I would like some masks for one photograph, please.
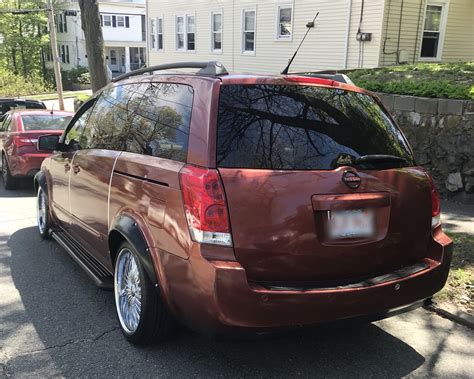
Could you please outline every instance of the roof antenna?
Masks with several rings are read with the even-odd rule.
[[[53,115],[54,113],[54,102],[52,102],[50,113],[50,115]]]
[[[283,75],[287,75],[290,67],[299,50],[307,35],[311,28],[313,28],[315,25],[315,21],[317,17],[319,14],[319,12],[317,12],[315,16],[312,21],[313,22],[309,22],[306,24],[307,30],[298,47],[292,57],[289,61],[288,64],[282,72],[281,70],[281,74]]]

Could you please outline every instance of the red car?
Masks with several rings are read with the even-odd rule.
[[[0,126],[0,146],[3,182],[6,189],[15,189],[18,183],[18,179],[26,177],[32,177],[39,171],[42,162],[44,158],[51,154],[49,151],[39,151],[37,147],[38,136],[46,133],[61,135],[74,114],[73,112],[38,110],[17,110],[6,113]]]
[[[296,75],[252,75],[228,74],[219,62],[192,62],[147,68],[116,79],[82,106],[62,136],[40,136],[38,144],[55,150],[36,176],[38,228],[43,239],[52,236],[100,286],[114,289],[116,311],[124,336],[134,343],[146,343],[169,336],[176,321],[207,331],[260,332],[355,318],[378,319],[417,307],[444,286],[449,270],[453,243],[441,230],[438,194],[428,173],[416,161],[405,137],[376,96],[357,87],[329,79]],[[162,71],[171,68],[202,68],[196,73]]]

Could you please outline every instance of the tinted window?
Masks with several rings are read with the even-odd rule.
[[[7,114],[4,119],[2,124],[0,124],[0,130],[3,131],[7,131],[8,128],[11,120],[11,116],[10,118]]]
[[[46,108],[44,104],[44,103],[35,102],[20,100],[14,101],[16,100],[11,100],[13,101],[0,101],[0,115],[1,115],[11,110],[20,109],[44,109]]]
[[[186,160],[188,138],[193,98],[193,92],[191,87],[186,85],[150,82],[146,83],[124,85],[113,87],[103,93],[97,102],[89,120],[84,136],[86,145],[90,148],[98,148],[124,151],[183,161]]]
[[[67,144],[71,144],[71,140],[72,141],[79,143],[75,148],[81,148],[81,142],[80,144],[81,136],[83,135],[86,122],[93,109],[93,106],[90,106],[79,116],[71,127],[68,131],[64,143]],[[83,145],[86,146],[87,142]]]
[[[218,123],[217,159],[219,167],[274,169],[332,169],[344,164],[351,164],[359,157],[364,155],[379,154],[393,155],[406,159],[408,164],[414,164],[413,159],[403,136],[387,115],[371,97],[364,94],[336,89],[309,86],[291,85],[228,85],[221,88]]]
[[[21,117],[23,125],[24,130],[64,130],[72,118],[72,116],[68,116],[45,114],[40,115],[22,115]]]

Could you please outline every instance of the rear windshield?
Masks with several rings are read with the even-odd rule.
[[[45,114],[43,115],[21,115],[24,130],[64,130],[73,116],[65,116]]]
[[[338,89],[296,85],[223,85],[221,88],[218,121],[217,162],[219,167],[233,168],[327,170],[355,162],[360,156],[379,154],[394,156],[405,160],[403,165],[414,165],[413,158],[402,134],[371,96],[355,92]]]
[[[11,110],[22,109],[45,109],[45,105],[42,103],[29,102],[21,101],[16,101],[12,100],[14,101],[0,101],[0,116]]]

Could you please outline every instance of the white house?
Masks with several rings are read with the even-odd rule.
[[[107,65],[113,73],[121,73],[136,69],[146,64],[146,7],[145,0],[99,0],[99,9],[104,41],[105,53]],[[88,66],[84,34],[82,30],[79,6],[77,0],[63,0],[56,7],[56,22],[58,46],[58,50],[62,68],[66,70],[82,66]]]
[[[231,71],[278,72],[284,68],[307,30],[306,25],[319,12],[314,28],[310,31],[292,67],[293,71],[373,67],[420,61],[436,61],[447,62],[474,59],[474,0],[255,0],[147,0],[149,65],[188,60],[219,60]]]

